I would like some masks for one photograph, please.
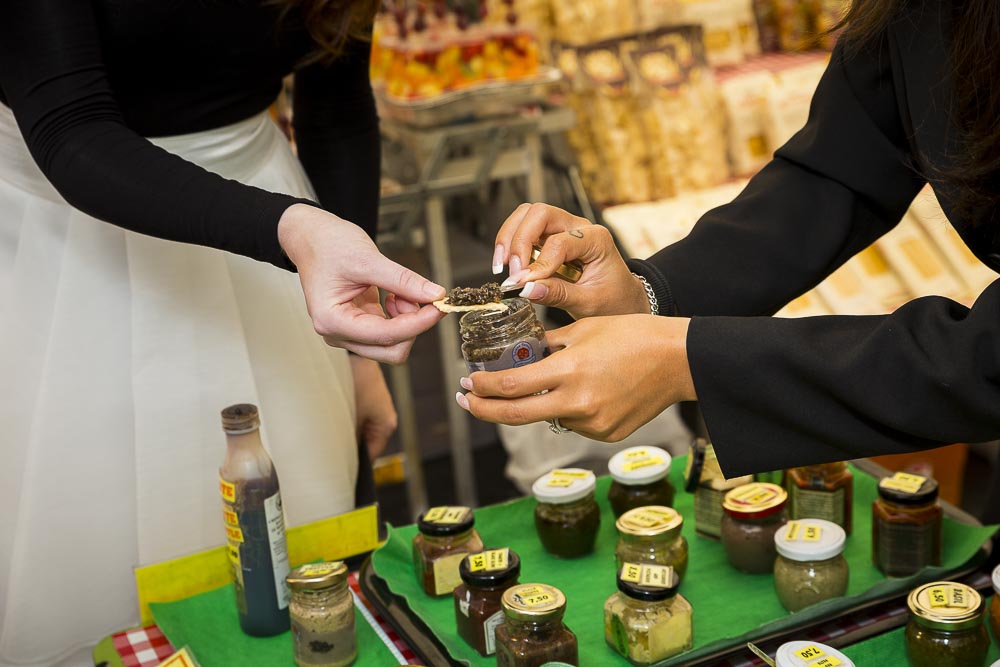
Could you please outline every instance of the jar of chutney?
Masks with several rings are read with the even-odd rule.
[[[912,591],[907,599],[910,615],[905,632],[906,651],[912,667],[984,667],[991,642],[984,623],[984,601],[977,591],[966,585],[954,582],[935,582],[920,586]]]
[[[504,591],[517,583],[521,565],[518,555],[508,548],[486,551],[465,557],[460,564],[459,573],[463,583],[454,590],[457,633],[483,656],[493,655],[495,651],[495,630],[504,620],[501,601]]]
[[[537,533],[546,551],[556,557],[573,558],[588,554],[593,550],[600,524],[600,510],[596,502],[594,493],[596,479],[592,471],[577,468],[555,469],[534,482],[532,490],[538,502],[534,514]]]
[[[849,566],[843,555],[846,538],[845,530],[835,523],[817,519],[805,519],[800,521],[791,521],[775,534],[775,544],[778,555],[774,567],[774,577],[775,589],[779,600],[786,610],[794,612],[827,599],[844,596],[847,591],[849,580]]]
[[[436,596],[450,595],[461,582],[459,567],[466,555],[483,551],[483,542],[474,528],[474,514],[470,508],[459,506],[442,506],[429,509],[419,517],[417,523],[419,532],[413,539],[412,548],[415,571],[419,582],[427,595]]]
[[[502,606],[506,622],[496,628],[497,667],[537,667],[549,662],[562,662],[575,666],[579,664],[577,637],[562,623],[567,601],[564,594],[557,588],[543,584],[520,584],[507,589],[502,596]]]
[[[934,479],[906,473],[897,473],[881,480],[878,486],[878,496],[873,505],[873,562],[888,577],[905,577],[917,573],[925,567],[940,565],[942,542],[942,511],[938,498],[938,485]]]
[[[683,517],[674,509],[662,506],[639,507],[628,511],[617,520],[616,525],[619,535],[615,553],[616,563],[619,569],[627,562],[642,564],[655,564],[673,567],[678,576],[679,580],[683,580],[688,562],[688,543],[681,533],[683,526]]]
[[[841,525],[849,536],[852,528],[853,492],[853,477],[846,462],[831,463],[790,468],[787,472],[787,487],[789,491],[789,517],[794,520],[812,518],[829,521]]]
[[[721,527],[723,547],[730,563],[736,569],[749,574],[769,574],[773,572],[776,558],[775,534],[787,521],[785,509],[787,501],[787,492],[777,485],[766,483],[751,483],[732,490],[725,495],[723,507],[725,513]]]
[[[672,460],[670,454],[661,448],[641,446],[625,449],[612,456],[608,464],[609,473],[613,480],[608,490],[608,498],[616,518],[634,508],[646,506],[673,506],[674,489],[668,478]]]

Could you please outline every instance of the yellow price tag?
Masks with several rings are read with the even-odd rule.
[[[567,477],[579,479],[586,479],[591,473],[584,471],[578,471],[559,469],[555,469],[550,474],[551,476],[560,477]]]
[[[509,548],[490,550],[469,557],[470,569],[471,572],[489,571],[499,571],[507,568],[509,559]]]
[[[640,527],[651,528],[660,525],[664,522],[664,517],[647,511],[648,512],[638,512],[633,514],[628,517],[628,521]]]
[[[424,515],[423,520],[430,523],[445,524],[452,524],[459,523],[464,520],[467,516],[469,509],[461,506],[441,506],[429,509]]]
[[[238,567],[242,566],[241,565],[239,547],[229,544],[228,544],[226,548],[229,559],[232,563]]]
[[[627,461],[639,459],[643,459],[649,457],[649,451],[644,449],[635,450],[624,453],[624,459]]]
[[[437,507],[434,507],[427,510],[424,515],[424,520],[428,522],[437,522],[443,517],[448,508],[444,506]]]
[[[234,511],[224,508],[223,513],[226,526],[239,527],[238,515]]]
[[[950,597],[948,587],[937,587],[929,589],[928,594],[932,609],[933,608],[945,608],[950,606]]]
[[[803,540],[807,542],[819,542],[822,536],[822,527],[815,525],[806,525],[803,534]]]
[[[658,465],[662,465],[665,463],[662,457],[652,457],[650,458],[642,459],[626,462],[623,466],[623,470],[626,472],[630,472],[644,468]]]
[[[238,528],[227,526],[226,529],[226,535],[230,542],[240,543],[240,544],[244,542],[244,537],[242,531]]]
[[[969,600],[967,594],[966,589],[957,586],[949,587],[949,607],[965,609],[969,607]]]
[[[787,524],[786,535],[786,540],[790,542],[798,541],[801,524],[797,521],[791,521]]]
[[[903,472],[897,472],[893,475],[893,479],[901,483],[907,484],[919,487],[923,485],[927,481],[926,477]]]
[[[557,478],[551,478],[547,483],[547,487],[558,487],[563,488],[571,486],[575,483],[575,479],[567,477],[560,478],[556,477]]]
[[[224,501],[231,503],[235,502],[235,485],[228,482],[220,478],[219,483],[220,493]]]
[[[793,653],[807,662],[814,659],[824,657],[826,652],[813,644]]]
[[[809,667],[837,667],[842,665],[842,661],[832,656],[826,656],[815,662],[809,664]]]
[[[673,568],[669,566],[655,565],[643,565],[640,577],[640,585],[653,588],[669,588],[673,578]]]
[[[624,564],[620,578],[624,581],[639,584],[641,577],[642,565],[631,563]]]

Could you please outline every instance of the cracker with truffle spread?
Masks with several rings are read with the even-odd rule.
[[[492,282],[477,288],[456,287],[449,291],[445,298],[432,303],[441,311],[447,313],[491,310],[496,311],[506,311],[509,307],[501,301],[503,294],[499,284]]]

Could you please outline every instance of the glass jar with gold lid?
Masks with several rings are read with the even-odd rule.
[[[977,591],[966,585],[954,582],[933,582],[914,589],[907,598],[910,616],[905,632],[906,650],[912,667],[981,667],[985,664],[990,644],[989,636],[984,623],[984,601]]]
[[[787,521],[785,509],[787,501],[787,492],[779,486],[768,483],[750,483],[729,491],[725,496],[723,504],[724,513],[721,528],[723,546],[730,564],[737,569],[748,574],[769,574],[773,572],[776,558],[775,534]]]
[[[415,573],[425,593],[432,596],[450,595],[461,582],[459,566],[465,555],[482,552],[485,546],[474,528],[474,514],[470,508],[461,506],[441,506],[429,509],[418,518],[418,534],[413,538],[412,549]]]
[[[507,589],[502,596],[502,607],[506,621],[496,628],[497,667],[537,667],[548,662],[563,662],[573,665],[579,664],[577,637],[562,623],[567,601],[564,595],[558,588],[543,584],[520,584]]]
[[[646,446],[638,446],[625,449],[612,456],[608,463],[609,474],[613,478],[608,493],[608,498],[615,516],[619,517],[630,509],[646,506],[672,506],[674,499],[674,489],[668,478],[671,466],[672,457],[668,452],[658,447]]]
[[[595,498],[596,477],[592,471],[577,468],[555,469],[535,481],[532,487],[533,494],[538,502],[534,512],[535,525],[540,541],[547,552],[558,557],[571,558],[582,556],[593,551],[600,523],[601,513]]]
[[[650,506],[632,509],[622,515],[616,522],[619,538],[615,552],[616,564],[619,569],[627,562],[643,564],[648,563],[673,567],[681,581],[687,569],[689,551],[687,541],[681,533],[683,526],[683,516],[670,507],[658,506]]]
[[[692,606],[678,591],[680,581],[675,570],[669,566],[627,563],[618,571],[617,582],[618,592],[609,597],[605,604],[605,637],[607,644],[635,665],[649,665],[679,654],[693,647],[692,614]]]
[[[348,569],[342,561],[304,565],[287,574],[286,580],[291,592],[289,610],[295,663],[300,667],[344,667],[354,662],[357,654],[353,597],[347,585]]]

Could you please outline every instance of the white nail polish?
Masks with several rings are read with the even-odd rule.
[[[521,261],[519,257],[515,255],[511,255],[509,262],[510,275],[514,276],[513,275],[521,271]]]
[[[520,297],[528,298],[530,299],[533,291],[535,287],[535,283],[532,281],[526,282],[523,288],[519,294]]]
[[[495,275],[499,275],[503,270],[503,259],[504,249],[502,245],[497,245],[494,254],[492,262],[492,273]]]

